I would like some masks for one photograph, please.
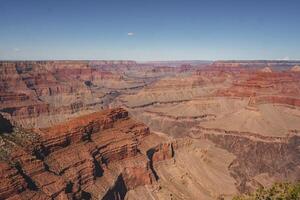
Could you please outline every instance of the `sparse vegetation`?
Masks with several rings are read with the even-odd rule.
[[[38,140],[38,136],[33,132],[23,130],[15,127],[11,133],[1,133],[0,136],[0,161],[6,160],[10,160],[10,154],[13,148],[15,148],[15,146],[24,147],[31,147],[30,145]]]
[[[300,182],[296,182],[298,183],[275,183],[272,187],[268,188],[261,188],[257,189],[257,191],[251,194],[247,195],[243,195],[234,197],[233,200],[300,200]]]

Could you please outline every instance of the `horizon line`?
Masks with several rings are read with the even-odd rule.
[[[183,62],[187,61],[192,62],[192,61],[211,62],[230,62],[241,61],[246,62],[257,61],[261,61],[261,62],[265,61],[269,61],[288,62],[300,62],[300,59],[291,59],[287,60],[283,59],[210,59],[212,60],[208,59],[177,59],[171,60],[173,59],[167,60],[143,60],[125,59],[0,59],[0,62],[9,62],[18,61],[22,62],[31,61],[132,61],[138,63],[157,62]]]

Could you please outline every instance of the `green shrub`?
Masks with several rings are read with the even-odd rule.
[[[298,183],[275,183],[272,187],[268,188],[261,188],[257,189],[254,193],[247,195],[243,195],[234,197],[233,200],[300,200],[300,182],[296,182]]]

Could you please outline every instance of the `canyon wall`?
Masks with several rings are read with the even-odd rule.
[[[18,125],[26,128],[39,127],[47,127],[64,121],[70,118],[93,112],[95,110],[99,111],[108,108],[114,98],[124,91],[137,89],[152,81],[152,76],[165,73],[163,72],[152,72],[151,69],[141,68],[141,72],[136,74],[134,70],[129,69],[139,69],[134,61],[0,61],[0,112],[7,113],[11,116],[11,119],[18,123]],[[142,80],[137,77],[132,77],[133,75],[138,76],[142,73],[146,73],[151,70],[151,75]]]
[[[300,178],[300,172],[298,169],[300,165],[300,138],[298,134],[291,132],[289,136],[283,137],[262,136],[262,135],[244,132],[230,131],[219,129],[214,129],[204,128],[199,126],[199,127],[193,129],[190,133],[190,137],[200,139],[207,139],[212,141],[219,147],[227,150],[235,155],[236,157],[228,167],[231,172],[231,174],[236,180],[237,188],[243,193],[253,191],[260,186],[266,186],[272,182],[281,181],[298,181]]]

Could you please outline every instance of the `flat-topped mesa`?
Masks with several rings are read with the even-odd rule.
[[[240,67],[242,66],[241,63],[235,62],[227,62],[217,61],[213,63],[212,62],[211,66],[216,67],[229,67],[227,68],[234,67]]]
[[[12,133],[12,136],[3,138],[4,146],[0,145],[0,151],[2,147],[11,153],[2,161],[0,159],[0,176],[5,180],[0,182],[0,199],[12,197],[25,197],[22,199],[29,199],[34,196],[39,197],[57,199],[82,199],[89,195],[92,199],[101,199],[110,194],[119,192],[111,189],[121,181],[125,188],[132,189],[140,185],[151,184],[154,179],[150,168],[150,164],[146,156],[140,153],[139,146],[142,139],[146,136],[150,134],[149,128],[144,125],[129,118],[127,111],[121,108],[117,108],[82,116],[50,128],[36,129],[29,133]],[[26,136],[36,135],[36,139],[30,144],[25,144],[23,134]],[[13,188],[5,193],[5,189],[9,187]],[[14,163],[11,167],[9,163]],[[7,177],[4,173],[8,173]]]
[[[221,61],[215,61],[215,62],[211,64],[217,66],[236,66],[255,67],[263,67],[267,66],[278,67],[288,67],[300,64],[300,61],[296,60],[295,61],[291,60],[290,61],[284,60],[223,60],[225,61],[219,60]]]
[[[90,61],[90,64],[93,65],[136,65],[138,64],[134,61],[130,60],[97,60],[93,61]]]

